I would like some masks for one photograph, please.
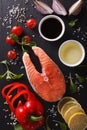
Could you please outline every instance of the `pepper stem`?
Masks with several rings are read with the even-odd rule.
[[[29,117],[29,121],[33,122],[40,121],[43,119],[43,116],[39,116],[31,115]]]

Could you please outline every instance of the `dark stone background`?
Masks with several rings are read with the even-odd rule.
[[[68,95],[74,97],[79,101],[86,112],[87,112],[87,4],[87,0],[84,0],[83,6],[81,11],[79,15],[77,16],[60,16],[64,21],[65,22],[66,30],[64,35],[60,40],[51,43],[44,40],[40,37],[38,32],[38,28],[33,29],[35,30],[30,30],[26,28],[25,23],[25,21],[31,17],[35,18],[37,20],[38,24],[39,22],[44,15],[40,14],[39,12],[34,9],[32,0],[0,0],[0,61],[7,59],[7,60],[10,64],[10,69],[15,73],[23,73],[25,74],[23,78],[16,81],[19,81],[28,85],[30,90],[40,99],[43,104],[45,109],[45,119],[49,114],[50,116],[50,117],[48,121],[49,125],[50,126],[52,130],[56,130],[60,129],[53,121],[53,119],[59,120],[63,122],[65,122],[64,121],[61,116],[57,113],[57,111],[56,107],[57,103],[49,103],[42,100],[32,89],[27,79],[24,69],[20,69],[23,64],[21,58],[22,58],[22,54],[20,46],[17,45],[13,46],[8,45],[5,40],[7,35],[11,32],[11,27],[17,24],[21,25],[22,26],[24,30],[24,34],[22,35],[29,35],[33,36],[33,40],[36,41],[37,45],[38,46],[42,48],[53,60],[60,68],[63,73],[65,77],[66,81],[67,90],[65,95],[68,96]],[[58,54],[58,49],[62,42],[63,42],[69,39],[73,39],[77,40],[81,42],[85,48],[86,52],[86,56],[84,62],[81,64],[86,66],[83,67],[79,66],[81,67],[70,68],[62,64],[59,59]],[[12,81],[7,81],[4,79],[0,79],[0,130],[13,130],[13,126],[11,123],[14,121],[11,121],[9,116],[10,112],[8,106],[4,105],[4,101],[5,101],[2,96],[1,93],[2,88],[9,83],[14,82]],[[75,81],[77,81],[76,80],[75,74],[77,73],[85,77],[85,83],[83,84],[82,85],[83,88],[81,88],[79,93],[72,94],[70,91],[69,80],[69,78],[68,78],[70,71],[72,75]],[[13,49],[13,48],[16,50],[19,56],[19,58],[17,61],[11,62],[8,60],[7,55],[8,50]],[[61,0],[61,1],[66,8],[68,10],[71,5],[76,1],[74,0]],[[19,13],[19,19],[16,18],[17,13],[11,12],[13,14],[11,15],[9,11],[10,10],[14,7],[17,8],[15,7],[19,6],[19,10],[21,10]],[[77,19],[78,17],[78,21],[74,27],[71,27],[67,24],[72,20]],[[43,1],[49,5],[51,6],[52,5],[52,1],[50,0],[41,0]],[[4,66],[0,65],[0,74],[2,74],[5,70]],[[46,130],[45,124],[44,122],[44,126],[43,126],[38,130]],[[6,112],[2,109],[8,109],[8,112]],[[24,7],[25,13],[20,9],[23,9]],[[23,19],[23,22],[21,23],[20,19]],[[55,109],[52,111],[48,111],[50,107],[50,110]],[[25,17],[23,16],[22,15],[23,12],[25,15]],[[54,116],[54,113],[56,113],[58,114]],[[15,66],[15,62],[17,63]],[[37,63],[37,67],[39,67],[38,65]]]

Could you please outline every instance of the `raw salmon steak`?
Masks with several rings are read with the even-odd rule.
[[[38,72],[35,67],[30,58],[29,54],[28,54],[25,52],[23,56],[23,61],[25,68],[27,76],[31,85],[33,89],[40,97],[46,101],[51,102],[55,102],[59,100],[64,94],[66,90],[65,80],[63,75],[59,68],[52,60],[40,47],[34,47],[36,46],[32,47],[33,50],[35,54],[39,59],[42,67],[42,73]]]

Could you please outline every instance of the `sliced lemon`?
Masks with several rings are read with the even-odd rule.
[[[66,103],[62,106],[61,111],[61,115],[64,116],[65,112],[71,107],[77,105],[80,107],[82,106],[77,102],[75,101],[70,101]]]
[[[65,97],[61,99],[58,103],[58,107],[56,108],[58,108],[58,112],[61,113],[61,109],[65,103],[69,102],[70,101],[76,101],[77,103],[76,99],[75,99],[72,97]]]
[[[69,125],[70,130],[85,130],[87,127],[87,115],[85,113],[81,112],[76,112],[78,113],[74,113],[70,118],[68,122],[68,127]]]
[[[85,113],[81,106],[77,105],[79,104],[75,104],[69,108],[65,113],[63,116],[64,119],[66,123],[67,123],[72,115],[78,112],[82,112]]]

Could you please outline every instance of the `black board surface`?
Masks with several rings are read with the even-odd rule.
[[[52,120],[58,120],[64,122],[63,118],[58,113],[56,108],[57,102],[55,103],[49,103],[43,100],[32,90],[31,86],[28,81],[22,61],[22,52],[20,46],[16,45],[12,46],[7,44],[6,41],[6,36],[11,33],[11,28],[15,25],[20,25],[23,27],[24,31],[23,35],[30,35],[37,44],[37,46],[41,47],[52,59],[59,67],[64,75],[65,77],[67,89],[65,95],[63,96],[71,96],[77,99],[84,109],[87,114],[87,0],[84,0],[84,1],[81,12],[78,16],[60,16],[63,20],[65,24],[66,29],[63,37],[59,40],[55,42],[50,42],[43,40],[40,36],[38,31],[38,27],[33,30],[27,29],[26,25],[25,24],[26,20],[27,20],[32,17],[36,19],[39,25],[39,21],[46,15],[43,15],[39,12],[33,7],[33,0],[0,0],[0,61],[6,60],[8,61],[10,65],[10,69],[15,73],[24,73],[24,77],[21,79],[16,81],[18,81],[24,83],[29,86],[29,88],[36,96],[43,103],[45,111],[45,118],[46,118],[50,115],[48,122],[49,125],[52,130],[61,130],[59,126]],[[82,43],[85,49],[86,53],[86,55],[84,61],[81,66],[72,68],[66,66],[61,63],[58,56],[58,49],[61,44],[65,41],[71,39],[77,40]],[[0,130],[14,130],[13,124],[13,120],[10,119],[11,115],[9,114],[11,114],[10,110],[8,106],[4,104],[5,101],[2,96],[1,93],[2,87],[14,81],[8,81],[7,82],[5,78],[4,79],[0,79]],[[79,92],[77,93],[72,94],[70,91],[69,77],[69,73],[71,73],[74,81],[76,82],[77,80],[75,76],[76,72],[77,73],[81,75],[85,78],[85,82],[81,84],[77,84],[80,88]],[[10,61],[7,57],[7,53],[10,49],[14,49],[17,51],[18,55],[18,59],[14,61]],[[61,0],[61,1],[66,8],[68,10],[71,5],[76,1],[74,0]],[[70,27],[69,25],[69,21],[77,19],[79,19],[74,27]],[[51,7],[53,1],[49,0],[41,0],[46,3]],[[0,74],[4,73],[6,71],[5,70],[4,66],[0,65]],[[46,130],[46,125],[44,122],[44,125],[37,130]],[[39,70],[38,66],[37,64],[37,67]],[[58,14],[53,13],[56,15]]]

